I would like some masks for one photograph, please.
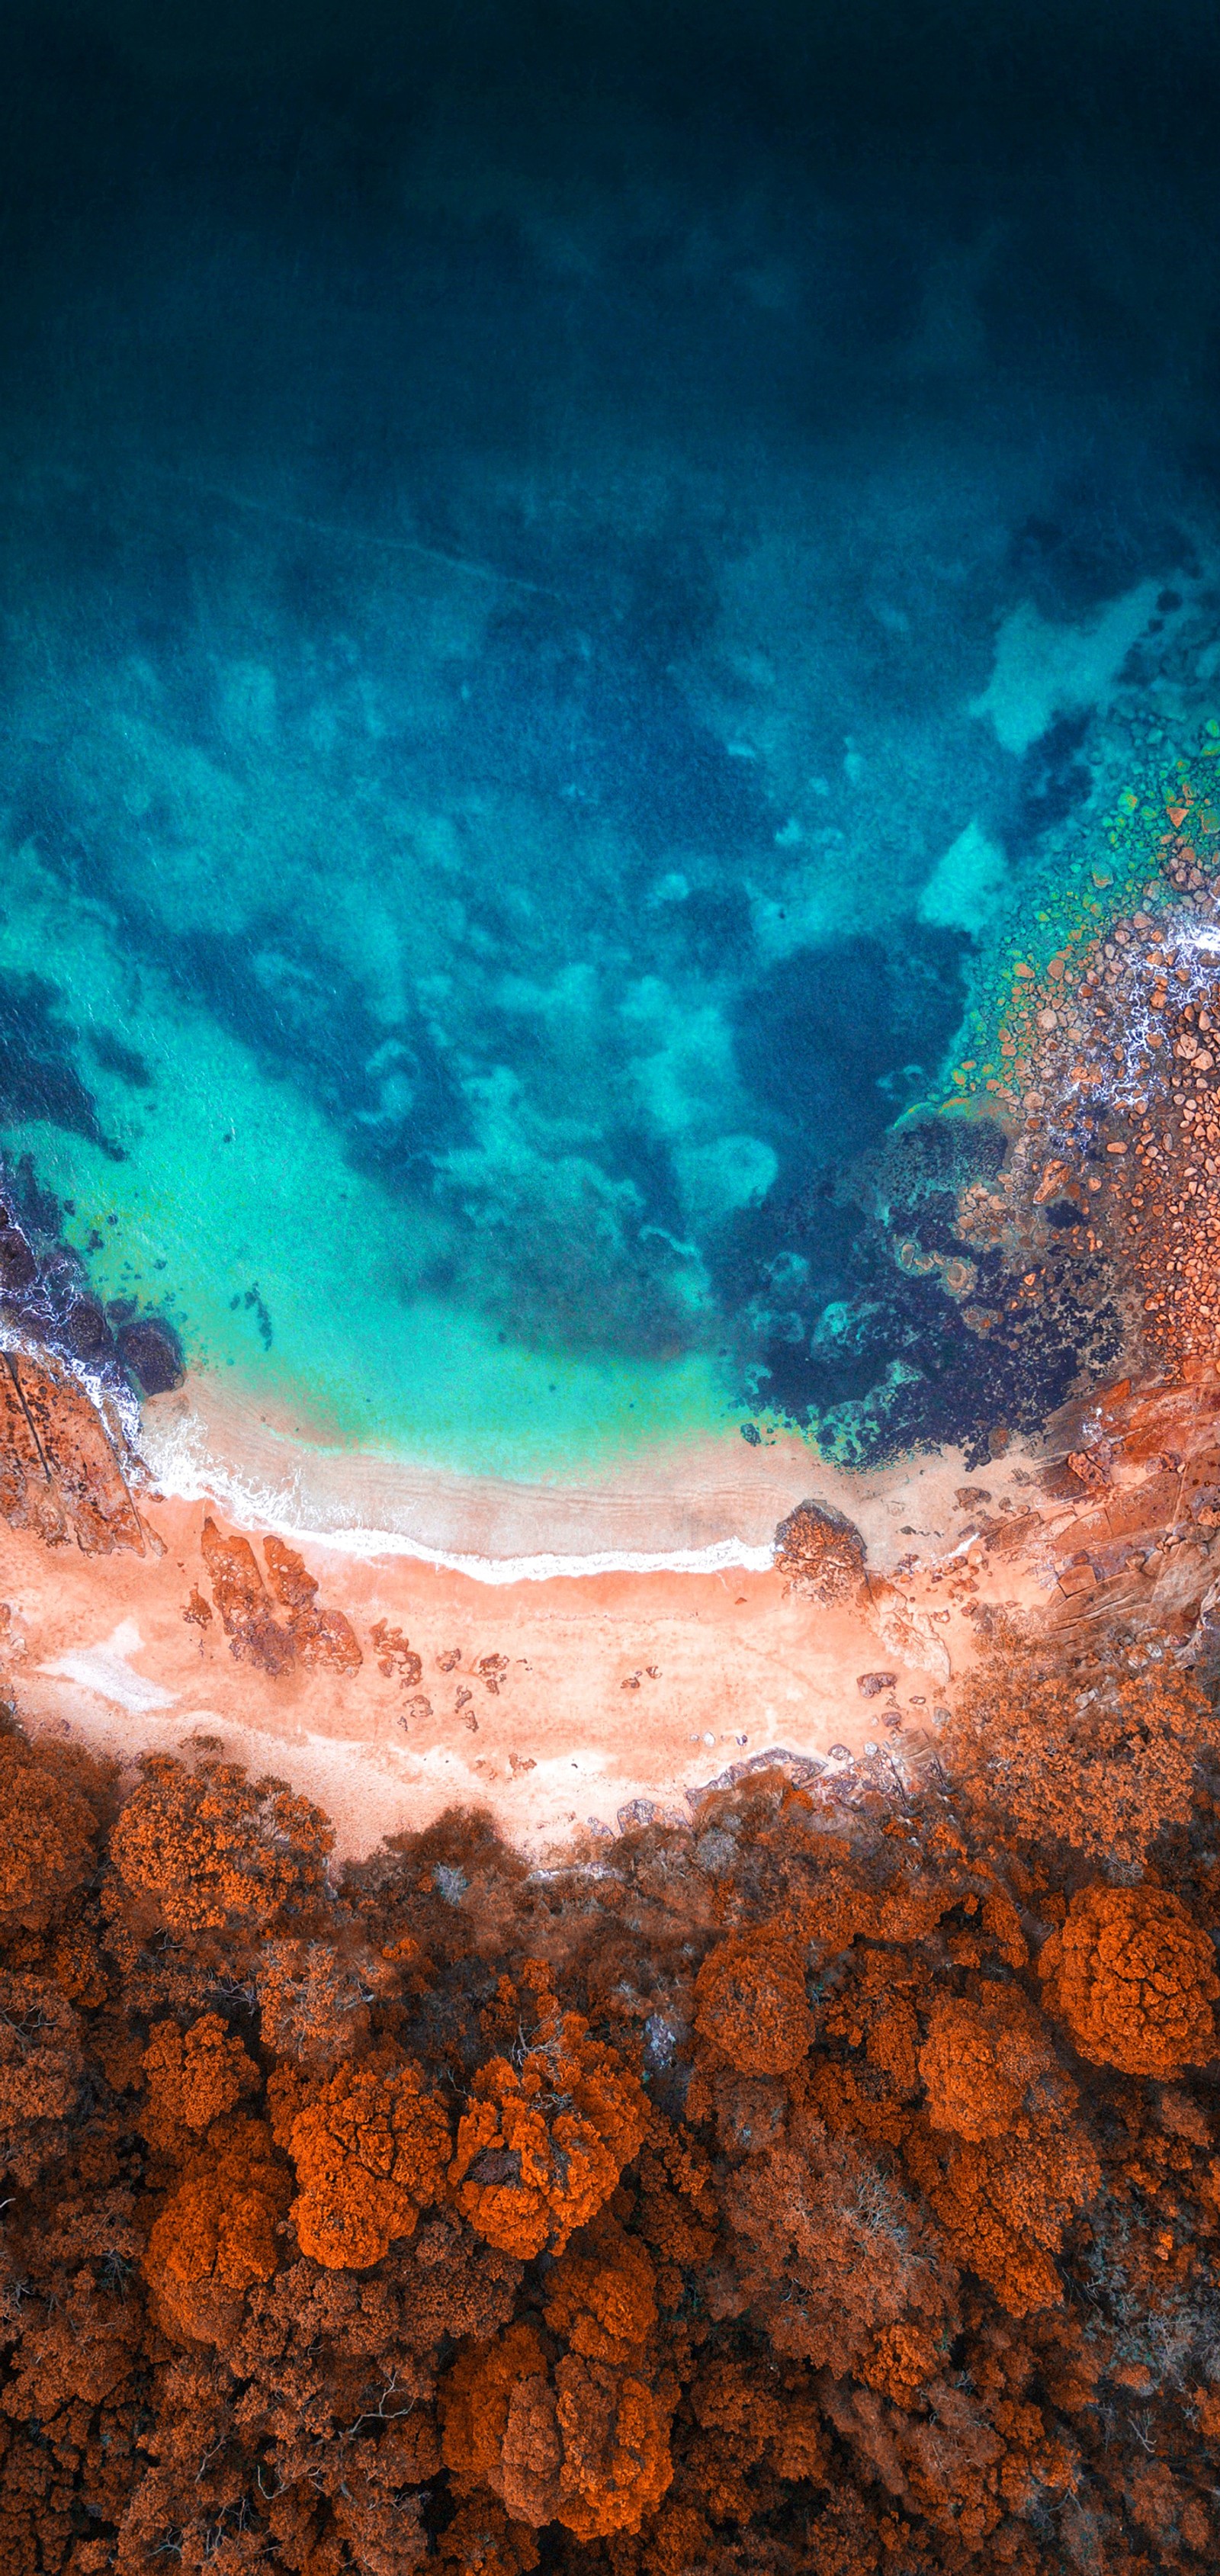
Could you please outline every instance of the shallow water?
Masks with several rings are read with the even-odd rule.
[[[50,1193],[104,1300],[172,1319],[188,1357],[309,1438],[498,1477],[579,1484],[651,1447],[791,1422],[853,1456],[979,1433],[1022,1399],[994,1388],[950,1298],[893,1258],[912,1207],[949,1243],[955,1190],[1001,1151],[993,1127],[908,1118],[941,1098],[999,954],[1092,844],[1137,712],[1202,713],[1218,557],[1211,318],[1218,282],[1189,149],[1193,21],[1169,17],[1133,106],[1134,17],[1089,76],[1063,33],[1014,20],[1012,63],[991,57],[978,11],[910,57],[894,11],[812,58],[802,22],[700,13],[701,47],[576,20],[521,57],[518,12],[415,47],[357,10],[342,43],[303,10],[289,48],[272,12],[178,40],[136,5],[9,20],[5,346],[0,1139]],[[1026,1413],[1065,1393],[1080,1352],[1050,1354]]]

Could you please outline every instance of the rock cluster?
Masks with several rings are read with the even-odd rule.
[[[234,1656],[272,1674],[289,1673],[295,1666],[339,1672],[358,1669],[364,1658],[350,1623],[342,1612],[324,1610],[316,1605],[317,1581],[307,1573],[301,1556],[273,1534],[263,1542],[270,1589],[265,1584],[251,1543],[239,1534],[224,1538],[210,1514],[204,1521],[201,1544],[212,1585],[214,1604]]]
[[[826,1603],[856,1601],[867,1589],[864,1542],[854,1524],[833,1506],[810,1498],[800,1504],[778,1525],[775,1536],[775,1567],[789,1578],[789,1589],[800,1596]]]

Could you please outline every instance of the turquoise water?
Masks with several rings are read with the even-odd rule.
[[[916,1207],[950,1240],[955,1190],[999,1153],[994,1131],[910,1125],[941,1085],[977,980],[1054,848],[1087,829],[1133,706],[1164,686],[1184,617],[1205,618],[1216,551],[1207,367],[1198,353],[1216,281],[1196,253],[1188,176],[1162,197],[1151,247],[1140,136],[1120,173],[1106,136],[1076,133],[1071,205],[1047,199],[1054,136],[1015,106],[1003,154],[978,133],[970,80],[923,132],[895,91],[846,157],[825,104],[782,117],[784,28],[766,38],[770,109],[709,60],[679,106],[647,49],[607,86],[573,35],[538,90],[492,31],[481,71],[398,47],[371,18],[346,69],[306,11],[299,58],[169,47],[136,10],[109,22],[101,55],[24,36],[0,313],[13,390],[3,427],[0,1001],[0,1140],[45,1195],[111,1313],[167,1317],[188,1357],[308,1434],[497,1475],[579,1477],[652,1444],[785,1420],[857,1449],[968,1435],[1021,1406],[938,1288],[897,1270],[892,1248]],[[1055,1401],[1075,1361],[1065,1343],[1027,1400]]]

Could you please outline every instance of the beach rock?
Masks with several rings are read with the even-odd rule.
[[[146,1318],[124,1324],[117,1334],[118,1357],[129,1373],[134,1375],[146,1396],[151,1397],[173,1391],[184,1382],[185,1370],[181,1345],[172,1327],[161,1318]]]
[[[32,1285],[37,1275],[37,1264],[33,1253],[21,1230],[10,1224],[0,1227],[0,1296],[19,1296]]]
[[[7,1355],[0,1363],[0,1513],[11,1528],[36,1532],[48,1545],[63,1543],[69,1536],[66,1515],[46,1466],[24,1403],[17,1359]]]
[[[269,1594],[249,1540],[237,1535],[225,1540],[210,1517],[204,1524],[201,1543],[213,1586],[213,1598],[234,1655],[272,1674],[287,1674],[297,1665],[336,1672],[358,1670],[364,1658],[349,1621],[341,1612],[324,1610],[316,1605],[317,1582],[307,1571],[300,1555],[274,1534],[263,1542],[271,1590]],[[287,1614],[281,1621],[276,1604]]]
[[[867,1587],[864,1540],[850,1520],[833,1506],[809,1498],[798,1505],[777,1528],[775,1535],[775,1569],[789,1577],[788,1591],[825,1603],[856,1600]]]
[[[284,1674],[292,1670],[297,1656],[291,1632],[277,1623],[250,1541],[237,1535],[225,1541],[210,1515],[204,1521],[200,1544],[212,1583],[214,1603],[235,1659],[249,1661],[270,1674]]]
[[[95,1297],[86,1296],[76,1299],[62,1328],[62,1342],[72,1355],[86,1361],[112,1356],[114,1349],[113,1339],[104,1309]]]
[[[279,1603],[290,1611],[307,1610],[313,1606],[318,1589],[317,1580],[309,1575],[301,1556],[273,1533],[264,1540],[263,1549],[272,1591]]]
[[[892,1673],[879,1671],[857,1675],[857,1688],[865,1698],[873,1698],[882,1692],[895,1686],[896,1676]]]
[[[0,1483],[5,1498],[0,1506],[13,1526],[33,1528],[53,1543],[71,1537],[85,1554],[102,1554],[126,1547],[145,1554],[145,1537],[126,1479],[124,1461],[99,1411],[66,1366],[49,1358],[9,1353],[0,1365],[4,1386]]]
[[[316,1608],[309,1611],[294,1613],[290,1625],[299,1658],[306,1667],[339,1673],[357,1670],[363,1662],[362,1652],[350,1623],[342,1612]]]
[[[273,1534],[264,1541],[264,1554],[274,1595],[288,1613],[287,1628],[298,1656],[305,1667],[339,1671],[359,1669],[363,1655],[349,1621],[341,1612],[324,1610],[316,1604],[317,1580],[308,1574],[301,1555]],[[417,1680],[422,1670],[418,1657],[411,1657]]]
[[[379,1668],[386,1678],[393,1678],[396,1673],[403,1686],[414,1690],[422,1678],[422,1658],[411,1648],[409,1640],[401,1629],[391,1626],[383,1619],[374,1624],[370,1633],[372,1645],[379,1659]],[[444,1656],[438,1661],[442,1670],[451,1669],[451,1665]]]

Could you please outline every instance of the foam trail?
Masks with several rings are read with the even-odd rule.
[[[772,1570],[775,1547],[730,1537],[697,1547],[664,1551],[604,1550],[580,1554],[542,1553],[492,1557],[433,1547],[408,1533],[355,1526],[318,1526],[310,1521],[298,1477],[288,1478],[280,1488],[258,1488],[205,1449],[195,1415],[170,1438],[151,1445],[145,1435],[138,1453],[160,1492],[172,1500],[213,1503],[243,1528],[272,1532],[295,1544],[322,1545],[364,1561],[390,1556],[404,1557],[493,1586],[618,1574],[680,1573],[715,1574],[734,1569],[756,1572]]]

